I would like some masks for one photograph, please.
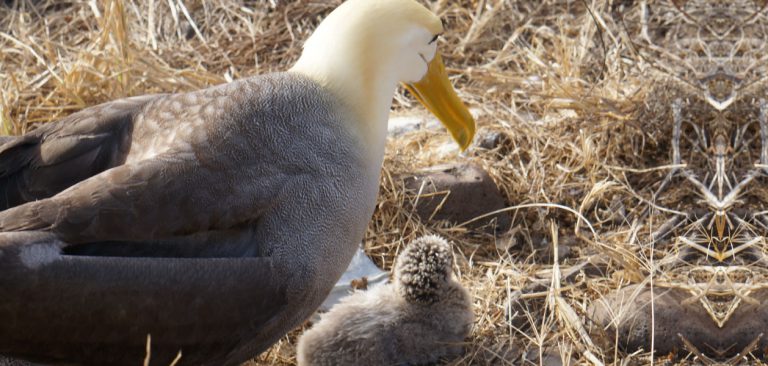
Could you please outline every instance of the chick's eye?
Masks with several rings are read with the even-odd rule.
[[[438,37],[439,39],[440,34],[436,34],[429,42],[428,44],[432,44],[437,41]]]

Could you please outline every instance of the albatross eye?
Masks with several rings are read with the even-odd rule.
[[[428,44],[432,44],[437,41],[438,37],[439,39],[440,34],[436,34],[429,42]]]

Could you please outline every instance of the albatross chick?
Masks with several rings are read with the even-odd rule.
[[[367,291],[357,292],[344,299],[321,318],[319,322],[301,336],[297,349],[299,366],[363,365],[372,366],[423,364],[436,361],[441,357],[457,356],[461,353],[463,340],[469,333],[474,318],[468,293],[451,275],[452,257],[449,244],[439,236],[426,236],[416,240],[400,254],[395,265],[393,283],[377,286]]]

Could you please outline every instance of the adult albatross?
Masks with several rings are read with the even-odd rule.
[[[0,146],[0,240],[0,354],[39,362],[96,365],[138,365],[144,359],[147,336],[151,335],[151,364],[166,365],[181,351],[181,365],[235,365],[257,355],[307,318],[320,304],[353,256],[374,208],[386,136],[386,124],[394,90],[401,81],[438,117],[463,149],[471,143],[475,129],[474,121],[451,87],[436,48],[436,37],[444,31],[440,19],[413,0],[349,0],[330,14],[309,39],[297,64],[287,72],[259,76],[194,92],[126,98],[86,109]]]

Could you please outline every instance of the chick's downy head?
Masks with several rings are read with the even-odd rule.
[[[411,243],[398,257],[395,269],[395,276],[394,281],[398,291],[409,302],[425,304],[430,304],[440,301],[442,294],[448,288],[448,284],[453,281],[451,274],[451,269],[453,260],[450,246],[445,239],[435,235],[428,235],[420,238]]]

